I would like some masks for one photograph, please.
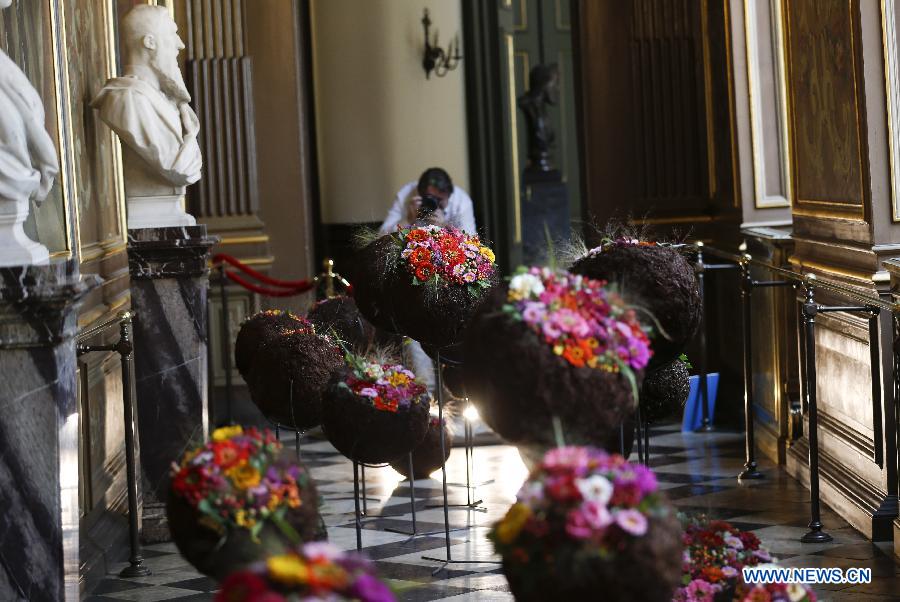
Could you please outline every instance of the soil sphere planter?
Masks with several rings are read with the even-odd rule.
[[[413,400],[408,407],[393,411],[377,409],[367,400],[359,397],[343,384],[347,374],[337,373],[325,393],[322,425],[329,440],[337,450],[352,460],[367,464],[386,463],[406,455],[422,442],[428,427],[430,398],[426,392]]]
[[[674,515],[663,519],[650,519],[646,536],[629,542],[623,549],[616,551],[616,560],[604,560],[599,558],[577,559],[571,555],[556,554],[552,563],[524,570],[509,559],[503,559],[503,569],[516,602],[544,602],[548,600],[587,600],[598,599],[598,593],[603,592],[602,598],[611,602],[630,602],[638,600],[649,602],[670,602],[681,577],[681,528]]]
[[[453,440],[449,427],[445,425],[443,429],[438,427],[438,421],[435,416],[429,422],[427,431],[423,440],[412,452],[413,480],[426,479],[443,465],[450,456]],[[391,467],[405,477],[409,478],[409,458],[403,457],[391,462]],[[441,455],[441,435],[444,440],[444,453]]]
[[[403,246],[399,232],[381,237],[358,251],[355,260],[352,274],[355,299],[361,313],[377,328],[404,335],[431,346],[442,348],[459,341],[471,317],[486,297],[487,287],[474,292],[472,286],[452,282],[439,278],[423,284],[409,270],[405,259],[399,257]],[[486,277],[491,287],[499,280],[494,268]]]
[[[317,426],[321,423],[322,396],[333,374],[344,365],[342,353],[332,340],[309,331],[297,331],[272,337],[260,347],[248,380],[248,384],[252,400],[266,417],[275,422],[295,429],[304,430]]]
[[[316,488],[310,474],[295,458],[293,452],[286,453],[272,432],[232,426],[215,430],[209,441],[198,448],[187,451],[178,464],[173,466],[167,509],[168,524],[173,539],[182,555],[202,573],[218,579],[248,564],[278,553],[297,543],[323,539]]]
[[[329,334],[333,332],[352,350],[358,353],[364,353],[372,343],[375,335],[375,328],[363,317],[352,298],[344,296],[337,296],[317,302],[310,310],[308,314],[308,320],[314,324],[318,333]]]
[[[479,401],[479,413],[487,425],[503,438],[514,444],[555,445],[553,415],[559,417],[566,443],[592,444],[602,448],[609,434],[635,409],[631,382],[624,374],[574,366],[558,355],[523,322],[514,320],[501,310],[506,298],[506,287],[498,287],[491,299],[475,316],[466,337],[464,369],[469,396]],[[638,387],[642,376],[640,372],[634,372]]]
[[[262,344],[279,333],[290,330],[309,328],[309,322],[302,318],[291,313],[278,310],[266,310],[255,314],[243,322],[237,335],[234,346],[235,366],[243,377],[247,378],[253,365],[256,354]]]
[[[677,359],[671,363],[647,375],[642,386],[640,401],[642,419],[647,422],[656,422],[680,411],[683,407],[690,392],[690,376],[688,367],[682,360]]]
[[[591,253],[576,260],[570,271],[595,279],[604,280],[617,287],[628,302],[644,308],[657,322],[652,340],[653,354],[648,371],[665,365],[677,358],[694,335],[700,323],[702,309],[700,296],[693,267],[681,254],[678,249],[666,246],[609,243],[596,253]],[[666,337],[659,330],[659,326],[666,333]]]
[[[515,598],[521,602],[553,600],[595,600],[669,602],[681,580],[683,565],[681,528],[675,510],[662,494],[653,472],[645,466],[626,462],[622,457],[587,447],[558,447],[548,452],[532,471],[518,493],[516,501],[488,534],[502,560],[503,569]]]

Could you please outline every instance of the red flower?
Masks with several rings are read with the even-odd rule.
[[[431,259],[432,253],[429,249],[422,247],[418,247],[409,255],[409,261],[414,265],[419,266],[423,264],[427,264]]]
[[[424,282],[430,279],[434,274],[434,268],[427,264],[422,264],[424,265],[419,265],[416,269],[415,275],[417,279]]]
[[[213,444],[213,450],[215,459],[215,463],[225,469],[229,468],[245,460],[249,457],[248,449],[239,447],[230,439],[225,441],[217,442]]]
[[[258,600],[260,595],[266,593],[268,590],[267,582],[259,576],[249,571],[242,571],[231,574],[222,584],[221,589],[216,596],[216,602],[248,602],[251,600]]]
[[[409,231],[406,236],[406,241],[421,242],[426,241],[428,237],[428,233],[424,230],[418,228]]]

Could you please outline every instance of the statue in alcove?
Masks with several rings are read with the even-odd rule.
[[[188,226],[195,225],[195,219],[183,210],[185,187],[198,181],[201,177],[202,157],[198,141],[199,119],[189,104],[191,99],[178,64],[178,53],[185,47],[177,32],[177,26],[165,6],[137,5],[122,19],[121,36],[124,53],[123,76],[110,79],[92,103],[100,118],[116,132],[122,142],[124,182],[129,229]]]
[[[0,50],[0,266],[46,264],[49,259],[48,249],[43,245],[30,239],[24,232],[23,225],[28,216],[32,200],[39,205],[47,196],[59,171],[59,165],[56,149],[45,128],[45,113],[41,99],[23,71],[4,52]],[[12,0],[0,0],[0,9],[9,8]]]
[[[559,67],[555,64],[539,64],[531,69],[529,80],[529,90],[518,98],[518,106],[525,113],[528,130],[528,147],[529,169],[537,171],[548,171],[552,170],[550,159],[555,141],[555,134],[549,119],[548,112],[549,107],[558,103],[559,99]]]

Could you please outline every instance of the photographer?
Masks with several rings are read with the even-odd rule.
[[[424,171],[418,181],[409,182],[399,190],[385,220],[379,230],[383,235],[394,231],[398,225],[407,225],[415,223],[429,223],[441,226],[451,226],[472,234],[476,233],[472,199],[463,189],[454,186],[447,172],[441,168],[434,167]]]

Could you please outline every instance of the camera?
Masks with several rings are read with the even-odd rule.
[[[420,204],[417,216],[419,219],[423,219],[427,218],[439,208],[440,204],[440,200],[434,195],[424,194],[426,195],[422,195]]]

